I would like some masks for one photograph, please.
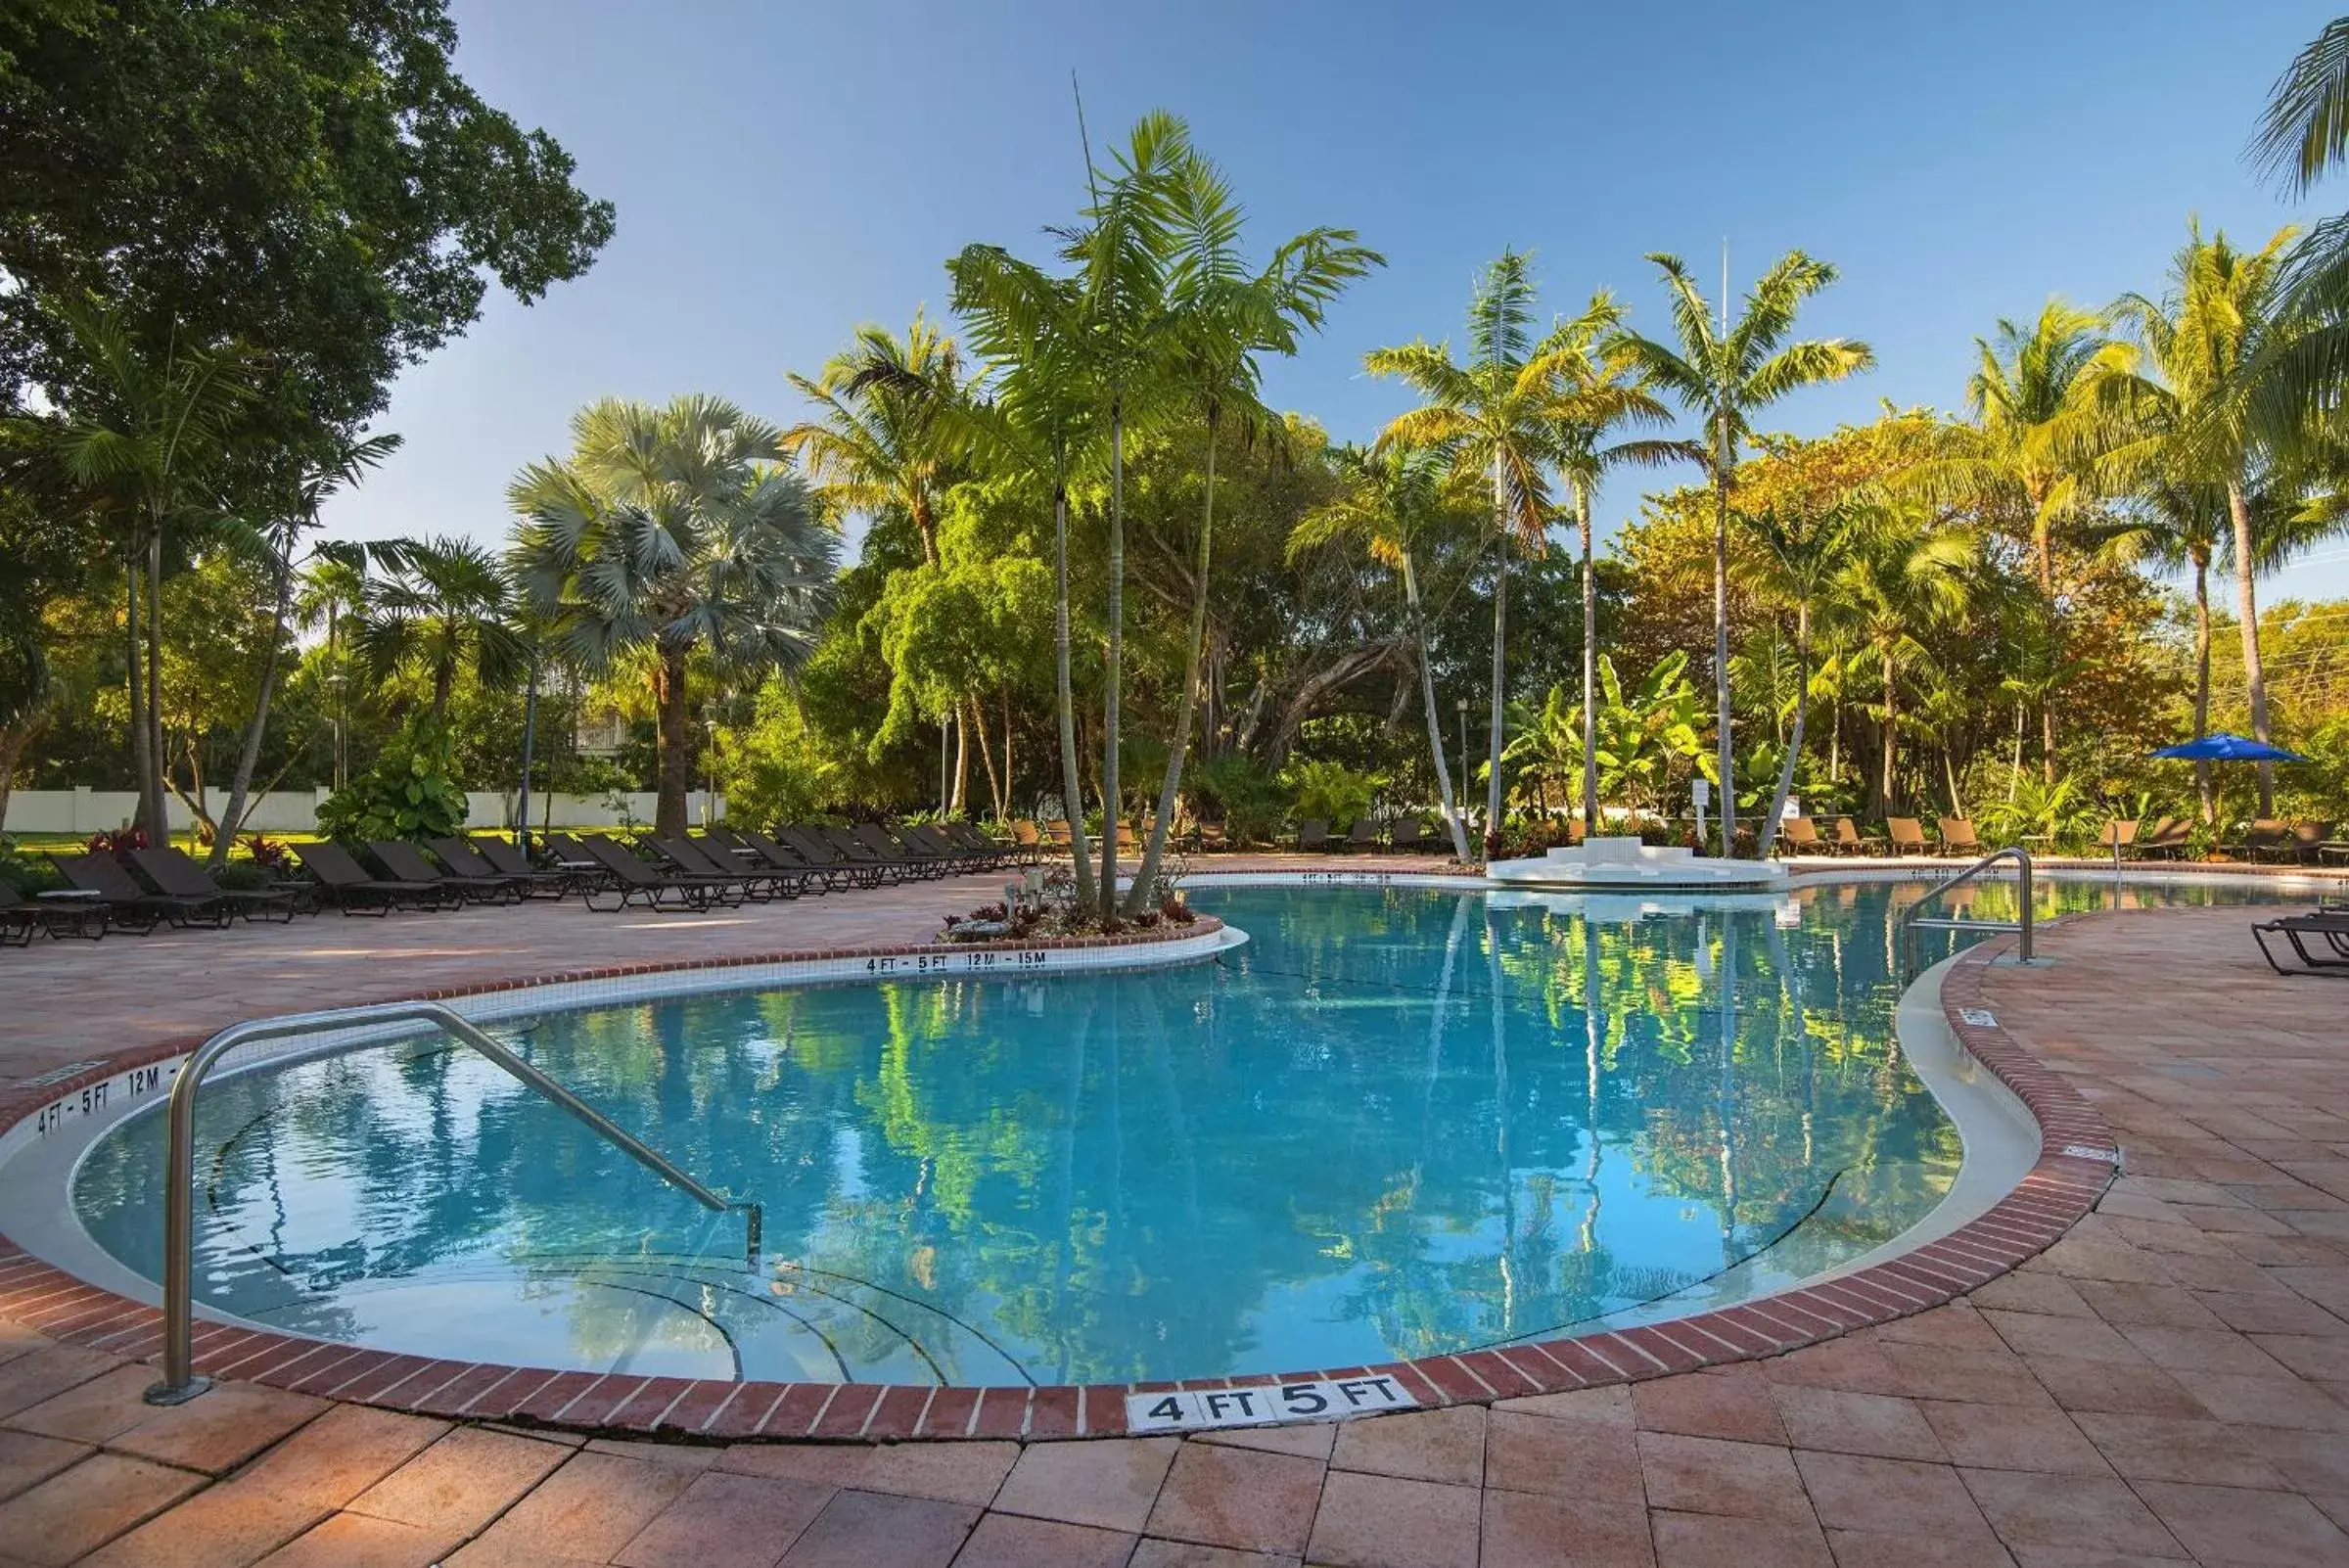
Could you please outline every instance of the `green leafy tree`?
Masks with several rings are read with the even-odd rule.
[[[1931,628],[1950,623],[1965,607],[1971,591],[1966,573],[1976,559],[1973,540],[1958,530],[1931,527],[1912,511],[1881,507],[1848,532],[1830,587],[1836,616],[1850,627],[1856,645],[1852,660],[1874,671],[1879,681],[1880,767],[1875,786],[1875,807],[1880,814],[1896,806],[1901,709],[1900,702],[1902,673],[1933,656],[1925,636]]]
[[[503,684],[520,675],[528,660],[528,644],[516,622],[512,580],[497,554],[474,541],[456,536],[423,540],[398,540],[371,548],[371,557],[391,571],[367,583],[363,616],[354,631],[354,644],[363,662],[379,679],[406,667],[421,670],[431,685],[430,715],[437,721],[444,719],[460,669],[471,669],[487,684]]]
[[[320,804],[316,816],[320,832],[330,838],[359,842],[390,839],[416,841],[453,834],[463,826],[469,809],[466,794],[454,779],[450,738],[435,717],[417,714],[350,785]]]
[[[1847,508],[1830,507],[1808,510],[1739,514],[1742,530],[1761,544],[1764,557],[1752,575],[1763,592],[1795,610],[1796,627],[1791,724],[1769,806],[1757,832],[1764,845],[1782,819],[1803,745],[1812,672],[1813,615],[1824,585],[1839,564],[1852,531],[1855,513]]]

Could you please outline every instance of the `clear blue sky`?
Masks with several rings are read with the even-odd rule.
[[[1663,304],[1644,253],[1677,250],[1713,280],[1727,236],[1734,286],[1790,246],[1835,262],[1844,280],[1811,306],[1807,329],[1867,339],[1881,368],[1855,383],[1790,399],[1771,423],[1807,433],[1871,414],[1879,398],[1958,407],[1976,335],[2058,293],[2093,305],[2128,289],[2156,290],[2189,213],[2254,242],[2296,214],[2254,182],[2240,156],[2270,83],[2339,0],[1986,0],[1959,6],[1886,0],[1604,5],[1253,4],[1216,0],[1140,7],[1036,0],[763,4],[754,0],[457,0],[461,70],[485,97],[571,149],[583,187],[618,204],[618,234],[590,273],[526,309],[497,295],[471,333],[402,378],[385,422],[407,446],[328,520],[342,533],[505,532],[504,483],[521,464],[561,448],[572,409],[607,392],[653,400],[708,389],[781,421],[799,416],[785,369],[812,372],[861,319],[901,327],[919,304],[944,308],[944,259],[972,240],[1045,255],[1041,226],[1070,217],[1084,195],[1068,77],[1080,72],[1096,152],[1151,107],[1182,114],[1248,204],[1255,252],[1316,222],[1357,227],[1390,266],[1350,293],[1303,355],[1268,367],[1267,392],[1346,438],[1367,438],[1405,395],[1359,374],[1363,349],[1415,337],[1454,335],[1477,267],[1505,245],[1535,249],[1546,305],[1565,311],[1604,284],[1658,327]],[[2272,592],[2349,594],[2349,547],[2280,573]],[[1636,509],[1635,476],[1604,498],[1609,522]],[[2349,208],[2349,184],[2318,204]]]

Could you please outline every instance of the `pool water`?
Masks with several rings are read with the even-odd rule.
[[[763,1252],[746,1264],[741,1217],[711,1215],[478,1057],[422,1038],[217,1079],[199,1115],[196,1280],[203,1303],[296,1332],[440,1356],[686,1375],[998,1384],[1173,1379],[1359,1364],[1547,1335],[1621,1315],[1655,1315],[1777,1258],[1814,1269],[1862,1254],[1928,1214],[1960,1162],[1957,1131],[1892,1043],[1892,913],[1915,885],[1806,888],[1780,899],[1683,901],[1328,886],[1199,889],[1193,900],[1253,937],[1219,959],[1173,970],[848,985],[631,1002],[497,1027],[537,1064],[706,1183],[764,1206]],[[95,1145],[74,1178],[76,1212],[98,1244],[150,1279],[159,1273],[161,1117],[143,1115]],[[2103,904],[2107,885],[2043,884],[2049,910]],[[2126,889],[2140,902],[2240,897],[2213,889]],[[1997,919],[2012,891],[1978,889],[1972,913]]]

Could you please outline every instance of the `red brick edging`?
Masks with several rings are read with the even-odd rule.
[[[1628,1382],[1776,1354],[1939,1306],[1999,1276],[2053,1243],[2092,1208],[2114,1175],[2112,1131],[2085,1098],[1993,1025],[1967,1023],[1961,1014],[1981,1001],[1983,969],[2007,945],[2000,940],[1971,947],[1945,972],[1941,1002],[1963,1046],[2021,1098],[2043,1131],[2037,1165],[1993,1208],[1941,1238],[1847,1276],[1667,1321],[1528,1345],[1379,1364],[1178,1382],[1028,1388],[751,1382],[567,1371],[439,1360],[200,1321],[194,1334],[198,1368],[208,1375],[438,1416],[531,1423],[688,1440],[806,1439],[870,1442],[966,1438],[1047,1440],[1124,1434],[1128,1393],[1260,1386],[1316,1378],[1392,1377],[1431,1407]],[[135,1359],[160,1353],[161,1314],[57,1269],[0,1238],[0,1314],[60,1341]],[[604,968],[386,999],[436,999],[538,985],[780,962],[998,949],[1125,945],[1121,938],[834,949]],[[192,1038],[136,1050],[0,1102],[0,1130],[86,1084],[192,1049]],[[1221,923],[1205,916],[1194,925],[1139,939],[1158,943],[1213,933]]]

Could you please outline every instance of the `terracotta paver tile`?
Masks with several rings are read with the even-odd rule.
[[[612,1559],[627,1568],[668,1568],[671,1565],[692,1565],[696,1568],[770,1568],[835,1496],[834,1488],[816,1483],[711,1471],[703,1474]]]
[[[860,1487],[882,1450],[865,1444],[770,1443],[741,1443],[719,1451],[714,1467],[725,1471],[821,1482],[840,1487]]]
[[[2081,1281],[2075,1289],[2102,1321],[2118,1326],[2137,1324],[2193,1328],[2217,1328],[2225,1325],[2189,1291],[2179,1285],[2149,1285],[2103,1281]]]
[[[1477,1568],[1480,1499],[1477,1488],[1333,1470],[1327,1477],[1307,1549],[1309,1561],[1338,1568]]]
[[[1790,1524],[1774,1521],[1658,1511],[1652,1517],[1653,1544],[1659,1568],[1832,1568],[1832,1559],[1823,1535],[1815,1524]]]
[[[1128,1568],[1297,1568],[1302,1559],[1294,1554],[1282,1555],[1242,1551],[1203,1545],[1145,1538],[1135,1547]]]
[[[2313,1496],[2334,1494],[2349,1495],[2349,1447],[2331,1434],[2283,1429],[2229,1427],[2235,1438],[2283,1476],[2287,1484]],[[2218,1478],[2188,1477],[2194,1480]]]
[[[934,1500],[847,1491],[836,1494],[781,1559],[786,1568],[944,1568],[961,1548],[981,1513],[976,1507]]]
[[[1739,1364],[1715,1375],[1667,1377],[1638,1383],[1632,1388],[1637,1426],[1643,1430],[1760,1443],[1783,1444],[1787,1437],[1772,1396],[1772,1385],[1757,1369]]]
[[[1126,1568],[1136,1539],[1128,1534],[1020,1516],[990,1513],[983,1517],[956,1558],[953,1568]]]
[[[1560,1420],[1495,1409],[1486,1430],[1484,1483],[1487,1488],[1557,1496],[1632,1499],[1640,1496],[1642,1469],[1638,1437],[1633,1430],[1608,1423]]]
[[[1330,1462],[1333,1468],[1474,1487],[1484,1477],[1487,1410],[1470,1406],[1340,1423]]]
[[[2217,1319],[2239,1332],[2323,1335],[2349,1335],[2349,1324],[2320,1306],[2297,1295],[2281,1291],[2258,1292],[2197,1291],[2196,1301],[2208,1309]]]
[[[1648,1568],[1655,1560],[1647,1510],[1635,1499],[1589,1498],[1582,1499],[1498,1491],[1484,1493],[1480,1568]]]
[[[1773,1383],[1790,1383],[1882,1394],[1901,1394],[1909,1392],[1902,1377],[1896,1373],[1884,1348],[1871,1341],[1846,1336],[1802,1348],[1760,1363],[1765,1376]]]
[[[1638,1448],[1647,1502],[1654,1508],[1773,1520],[1791,1525],[1814,1525],[1814,1513],[1790,1453],[1783,1448],[1666,1434],[1639,1433]],[[1611,1488],[1603,1496],[1622,1496]]]
[[[2242,1430],[2208,1419],[2084,1411],[2074,1414],[2074,1421],[2119,1474],[2132,1481],[2193,1481],[2233,1487],[2280,1488],[2286,1484],[2278,1468],[2267,1460]]]
[[[1018,1456],[992,1502],[993,1509],[1129,1533],[1141,1531],[1180,1444],[1174,1438],[1157,1437],[1030,1445]]]
[[[36,1564],[65,1564],[92,1550],[201,1487],[202,1476],[120,1455],[98,1453],[55,1474],[0,1505],[0,1538],[11,1551]]]
[[[2071,1282],[2053,1273],[2018,1270],[1993,1280],[1971,1292],[1966,1299],[1976,1307],[2045,1314],[2089,1317],[2096,1314]]]
[[[1829,1530],[1826,1537],[1838,1568],[2012,1568],[2012,1555],[1990,1535],[1944,1540],[1909,1532],[1883,1534],[1867,1532]]]
[[[1319,1422],[1277,1426],[1229,1428],[1197,1434],[1195,1441],[1216,1445],[1254,1449],[1327,1460],[1332,1453],[1340,1428],[1361,1424],[1353,1422]]]
[[[2160,1556],[2181,1554],[2178,1543],[2123,1481],[2010,1471],[1963,1469],[1958,1472],[1992,1528],[2010,1548],[2037,1545],[2079,1547]]]
[[[688,1472],[615,1455],[578,1453],[511,1507],[482,1536],[482,1542],[544,1551],[554,1546],[590,1561],[605,1561],[623,1547],[696,1479]]]
[[[1296,1554],[1304,1549],[1316,1509],[1325,1467],[1303,1457],[1187,1443],[1178,1452],[1149,1516],[1145,1534],[1257,1551]]]
[[[110,1449],[215,1474],[228,1472],[331,1407],[324,1399],[248,1384],[224,1384],[182,1406],[151,1409],[146,1419],[107,1441]]]
[[[462,1539],[458,1534],[350,1513],[338,1513],[260,1560],[259,1568],[432,1568],[442,1561]]]
[[[697,1472],[712,1467],[726,1451],[719,1448],[644,1440],[597,1438],[574,1447],[583,1447],[586,1452],[612,1454]],[[501,1431],[540,1441],[560,1436],[554,1432],[490,1427],[484,1430]]]
[[[2094,1410],[2192,1417],[2206,1414],[2202,1406],[2177,1380],[2151,1365],[2081,1360],[2067,1358],[2032,1358],[2029,1364],[2034,1375],[2061,1407],[2071,1411]]]
[[[1896,1343],[1883,1346],[1880,1351],[1893,1372],[1892,1386],[1868,1391],[1911,1397],[2011,1405],[2046,1405],[2050,1396],[2034,1378],[2024,1358],[2004,1352],[1983,1352]],[[2075,1320],[2042,1317],[2032,1321],[2066,1324]],[[2091,1320],[2081,1320],[2109,1335],[2114,1331]]]
[[[1819,1523],[1827,1528],[1877,1532],[1912,1531],[1933,1538],[1988,1537],[1990,1530],[1954,1469],[1946,1464],[1800,1451],[1794,1456]]]
[[[2314,1384],[2285,1375],[2278,1377],[2249,1377],[2181,1368],[2174,1376],[2210,1413],[2223,1420],[2245,1425],[2279,1426],[2349,1434],[2349,1408]]]
[[[854,1486],[861,1490],[982,1505],[992,1500],[1019,1455],[1019,1445],[1007,1442],[971,1441],[944,1443],[905,1443],[875,1448]]]
[[[2258,1349],[2302,1378],[2315,1378],[2336,1383],[2349,1381],[2349,1334],[2309,1335],[2292,1333],[2261,1333],[2250,1337]]]
[[[559,1446],[479,1428],[461,1427],[438,1440],[345,1505],[348,1511],[466,1536],[481,1528],[571,1455],[571,1451]]]
[[[337,1406],[307,1424],[238,1475],[236,1483],[325,1510],[339,1508],[449,1430],[446,1422],[352,1406]]]
[[[0,1363],[0,1416],[7,1416],[39,1404],[122,1364],[117,1358],[70,1346],[50,1344]]]
[[[245,1568],[310,1528],[323,1517],[320,1508],[227,1484],[203,1491],[82,1560],[83,1568]]]
[[[1878,1341],[1938,1345],[1954,1349],[2004,1350],[2004,1343],[1975,1308],[1967,1303],[1958,1302],[1877,1325],[1871,1332]]]
[[[2171,1371],[2197,1370],[2246,1376],[2280,1376],[2283,1367],[2249,1338],[2224,1327],[2203,1329],[2157,1325],[2131,1325],[2119,1331],[2154,1364]]]
[[[1496,1402],[1492,1407],[1495,1411],[1534,1415],[1632,1427],[1635,1421],[1630,1387],[1618,1384],[1603,1387],[1549,1395],[1527,1396]]]
[[[1987,1311],[1983,1315],[2011,1349],[2024,1354],[2133,1363],[2146,1359],[2118,1330],[2095,1317],[2062,1317],[2032,1314]]]
[[[490,1537],[484,1536],[465,1545],[446,1561],[445,1568],[578,1568],[589,1560],[562,1555],[550,1545],[526,1544],[509,1537]],[[595,1559],[596,1568],[600,1568],[609,1559]]]
[[[2180,1541],[2205,1563],[2282,1565],[2286,1568],[2311,1568],[2349,1561],[2349,1538],[2306,1499],[2288,1493],[2149,1481],[2139,1486],[2137,1493]]]
[[[1797,1448],[1936,1461],[1948,1456],[1914,1402],[1897,1397],[1781,1384],[1773,1391],[1789,1441]]]
[[[1922,1413],[1954,1462],[1966,1466],[2040,1471],[2049,1473],[2104,1476],[2113,1473],[2096,1447],[2062,1409],[1981,1406],[1943,1402],[1923,1402]]]
[[[17,1429],[84,1443],[99,1444],[136,1425],[157,1411],[143,1400],[144,1391],[157,1380],[153,1368],[131,1363],[113,1369],[7,1417],[9,1425]]]
[[[0,1430],[0,1501],[12,1497],[90,1453],[92,1450],[86,1445],[36,1435]]]

